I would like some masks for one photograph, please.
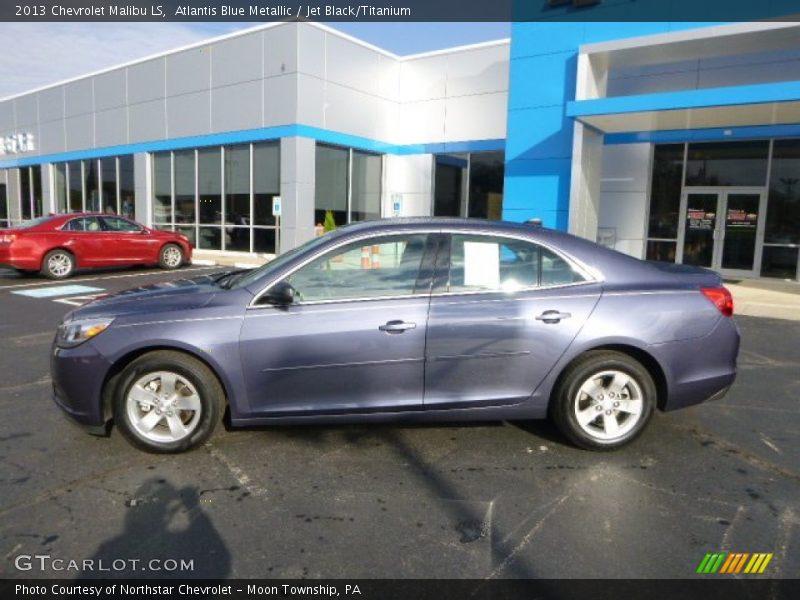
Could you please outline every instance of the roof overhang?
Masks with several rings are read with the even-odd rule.
[[[686,130],[767,125],[794,124],[800,123],[800,80],[774,83],[671,92],[631,96],[612,97],[568,102],[567,115],[604,133],[617,133]]]

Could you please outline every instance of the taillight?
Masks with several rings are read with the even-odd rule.
[[[731,317],[734,311],[734,305],[732,296],[728,289],[724,287],[720,287],[716,288],[701,288],[700,290],[703,295],[711,301],[724,316]]]

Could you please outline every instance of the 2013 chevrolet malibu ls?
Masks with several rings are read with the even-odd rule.
[[[113,422],[133,445],[150,452],[178,452],[197,447],[209,438],[226,410],[233,426],[351,422],[410,421],[523,420],[550,417],[567,438],[580,447],[603,450],[620,447],[641,434],[656,408],[667,411],[722,397],[734,380],[739,343],[731,296],[715,272],[687,266],[648,263],[570,235],[530,225],[470,220],[422,218],[378,221],[348,226],[313,240],[255,270],[224,273],[132,289],[101,298],[68,314],[58,329],[52,350],[51,365],[55,402],[82,425],[101,433]]]

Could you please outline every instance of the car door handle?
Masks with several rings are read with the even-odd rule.
[[[571,318],[571,313],[566,313],[555,310],[547,310],[534,318],[547,324],[554,324],[559,322],[563,319]]]
[[[405,322],[400,320],[392,320],[378,327],[379,330],[388,333],[392,334],[397,333],[402,333],[407,330],[416,328],[416,323],[409,322]]]

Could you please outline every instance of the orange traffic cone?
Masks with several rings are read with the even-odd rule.
[[[380,264],[380,245],[373,245],[371,249],[371,269],[379,269],[381,265]]]
[[[371,269],[370,250],[370,246],[363,246],[361,253],[361,269]]]

